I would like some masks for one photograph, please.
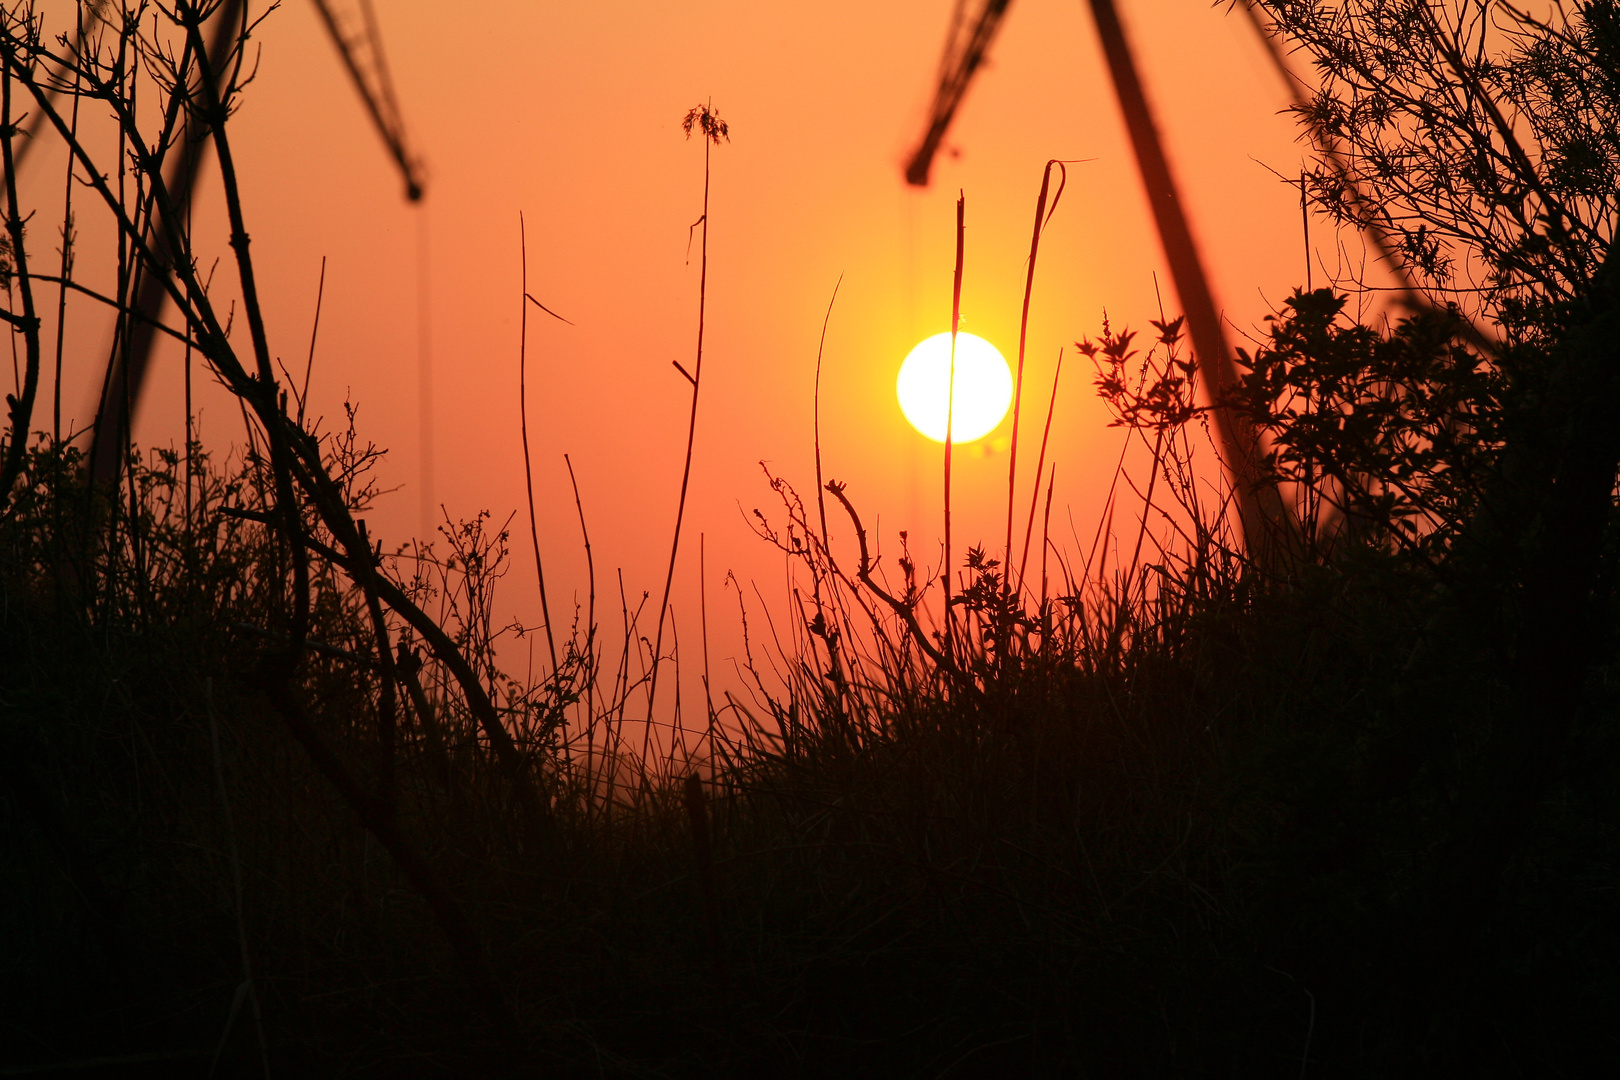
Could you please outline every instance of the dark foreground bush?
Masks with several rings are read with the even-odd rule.
[[[519,740],[547,797],[542,820],[529,823],[489,748],[425,665],[428,722],[400,705],[393,823],[469,923],[509,1017],[494,1016],[432,907],[288,729],[256,674],[276,651],[276,546],[258,525],[221,507],[251,507],[252,484],[206,479],[186,525],[173,458],[136,470],[142,513],[96,503],[73,484],[40,488],[4,526],[3,791],[6,1063],[104,1075],[304,1074],[465,1075],[1344,1075],[1434,1072],[1464,1061],[1550,1075],[1614,1052],[1606,1013],[1616,994],[1615,692],[1605,664],[1593,681],[1569,752],[1511,855],[1488,914],[1463,942],[1448,935],[1442,852],[1457,828],[1457,793],[1502,706],[1499,673],[1466,640],[1438,639],[1432,586],[1375,556],[1267,591],[1212,573],[1103,616],[1076,606],[1049,635],[1065,649],[998,662],[982,635],[956,662],[996,677],[957,678],[930,668],[899,632],[883,643],[889,666],[853,663],[853,630],[835,679],[821,650],[758,725],[742,722],[695,791],[684,763],[623,761],[612,804],[604,799],[600,746],[554,732]],[[379,790],[376,651],[353,599],[333,582],[318,590],[310,659],[296,693],[327,744],[367,790]],[[88,505],[116,518],[91,546],[68,528]]]

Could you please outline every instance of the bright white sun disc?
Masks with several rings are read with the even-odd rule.
[[[1010,405],[1013,392],[1012,374],[1004,358],[991,343],[971,333],[959,332],[956,336],[954,395],[950,389],[952,381],[951,333],[944,332],[924,340],[908,354],[897,377],[897,396],[904,416],[919,432],[938,443],[946,440],[948,419],[953,443],[966,443],[987,435],[1001,422]],[[949,415],[946,398],[954,398],[954,417]]]

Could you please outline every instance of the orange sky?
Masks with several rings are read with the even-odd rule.
[[[697,263],[686,263],[687,231],[701,209],[703,150],[679,131],[687,108],[709,99],[731,125],[732,141],[714,152],[705,386],[675,607],[684,627],[695,621],[698,536],[706,533],[711,635],[734,641],[715,613],[736,611],[719,584],[728,568],[779,598],[780,562],[748,532],[741,510],[772,508],[758,461],[811,491],[811,385],[818,334],[833,284],[844,275],[827,340],[822,396],[823,458],[891,548],[898,528],[938,538],[940,449],[906,427],[893,398],[894,374],[910,346],[948,323],[955,195],[968,198],[964,325],[1013,355],[1031,215],[1045,159],[1082,157],[1043,245],[1030,333],[1030,396],[1044,405],[1057,349],[1097,330],[1105,307],[1115,322],[1143,328],[1156,311],[1152,273],[1159,271],[1167,308],[1176,308],[1086,7],[1077,0],[1023,0],[1014,6],[924,192],[904,186],[900,168],[921,129],[953,0],[557,4],[375,0],[405,120],[429,174],[426,203],[412,208],[307,0],[288,0],[261,26],[262,64],[233,125],[273,351],[302,373],[322,256],[329,264],[312,385],[312,412],[339,418],[345,392],[360,404],[362,434],[389,449],[384,480],[400,487],[371,519],[373,534],[398,542],[423,527],[418,430],[419,274],[425,270],[434,386],[433,494],[454,517],[523,507],[518,417],[519,212],[527,217],[530,292],[576,325],[530,319],[530,426],[541,533],[554,609],[583,594],[584,562],[562,453],[573,456],[604,587],[616,566],[634,591],[661,586],[684,448],[688,388],[670,361],[690,362],[696,333]],[[1244,20],[1200,0],[1120,0],[1194,226],[1228,319],[1253,327],[1303,276],[1297,194],[1266,170],[1297,174],[1301,158],[1281,85]],[[1070,356],[1054,429],[1059,511],[1088,538],[1120,444],[1092,393],[1090,365]],[[958,542],[999,535],[1006,454],[980,447],[958,452]],[[63,408],[82,422],[111,321],[83,305],[71,347]],[[137,432],[141,441],[171,441],[180,430],[178,365],[160,361]],[[515,530],[507,600],[526,622],[539,621],[526,532]],[[238,414],[217,391],[203,396],[205,434],[216,446],[240,436]],[[26,190],[47,210],[60,195],[60,159],[41,153]],[[214,198],[198,208],[199,242],[226,254],[224,225]]]

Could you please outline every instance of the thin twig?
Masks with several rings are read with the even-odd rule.
[[[823,548],[828,549],[828,560],[832,562],[825,510],[819,418],[819,403],[822,363],[826,336],[831,314],[843,277],[841,273],[828,304],[818,345],[813,396],[813,431],[818,509]]]
[[[1044,428],[1031,497],[1030,510],[1018,573],[1019,588],[1022,589],[1024,580],[1036,506],[1038,499],[1041,479],[1055,408],[1055,403],[1062,367],[1063,353],[1060,347],[1057,360],[1048,412]]]
[[[311,338],[305,373],[298,401],[298,424],[303,425],[307,404],[310,377],[312,370],[319,324],[324,294],[324,281],[327,259],[323,254],[319,277],[317,299],[312,325]]]
[[[524,459],[527,500],[530,529],[546,637],[553,673],[559,669],[539,544],[535,509],[529,437],[527,429],[526,362],[527,314],[530,297],[527,288],[526,232],[523,215],[520,211],[521,290],[519,391],[520,425]]]

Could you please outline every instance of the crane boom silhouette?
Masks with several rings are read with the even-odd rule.
[[[1236,379],[1233,357],[1195,240],[1124,29],[1113,0],[1088,0],[1173,284],[1183,308],[1199,374],[1210,393],[1215,394]],[[904,173],[909,184],[925,186],[935,154],[1010,4],[1010,0],[987,0],[963,46],[952,50],[962,34],[953,26],[927,130]],[[1219,407],[1213,410],[1224,459],[1231,473],[1251,551],[1261,540],[1267,521],[1280,513],[1280,506],[1261,505],[1247,476],[1255,464],[1256,446],[1253,434],[1231,409]]]
[[[987,0],[970,28],[964,32],[959,3],[942,59],[939,82],[931,109],[928,126],[905,171],[906,182],[915,186],[927,186],[932,162],[974,76],[979,69],[1012,0]]]
[[[116,340],[102,384],[88,461],[91,478],[98,483],[116,484],[121,473],[160,318],[168,299],[161,275],[136,264],[133,318],[119,322],[119,331],[128,333],[122,341]],[[205,145],[204,133],[195,116],[188,112],[176,157],[168,164],[163,180],[181,224],[188,220],[193,188]],[[207,71],[223,74],[244,11],[241,0],[226,0],[213,14],[206,52]],[[158,228],[154,220],[147,224],[147,239],[153,251],[167,264],[184,253],[169,250],[166,228]]]
[[[347,34],[328,0],[312,0],[380,136],[404,179],[407,199],[414,202],[422,198],[423,186],[420,163],[408,150],[404,124],[394,91],[371,0],[359,0],[365,27],[361,35]]]

